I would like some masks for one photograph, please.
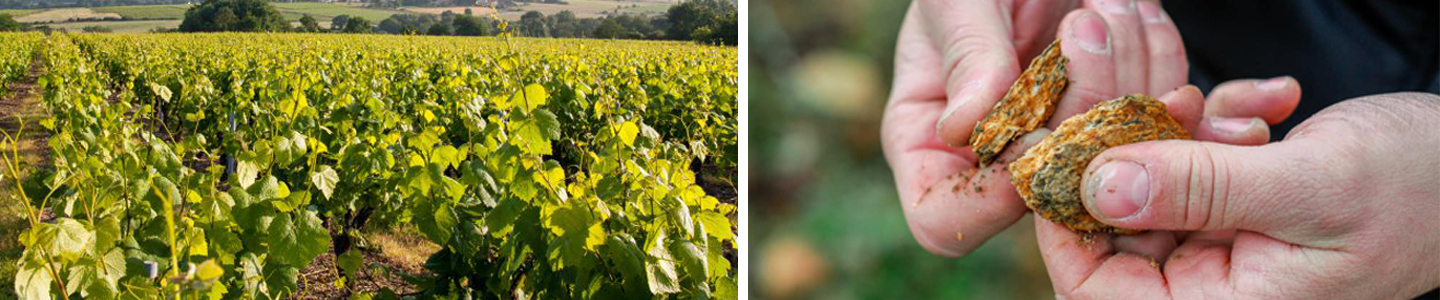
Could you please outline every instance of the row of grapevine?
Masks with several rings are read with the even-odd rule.
[[[50,132],[54,172],[36,206],[53,208],[56,219],[33,227],[21,237],[26,248],[16,288],[25,297],[148,298],[167,296],[222,298],[284,297],[299,292],[298,272],[324,251],[333,251],[347,279],[363,268],[357,246],[366,243],[358,230],[371,223],[411,226],[444,248],[425,265],[434,276],[415,279],[424,297],[610,299],[734,297],[733,256],[735,207],[706,194],[697,181],[692,165],[735,165],[736,50],[674,43],[268,34],[211,34],[207,35],[58,35],[45,39],[41,85],[50,118],[40,122]]]
[[[24,33],[0,32],[0,53],[0,96],[5,96],[9,94],[6,88],[12,83],[17,81],[26,75],[38,44],[43,36],[37,33]]]

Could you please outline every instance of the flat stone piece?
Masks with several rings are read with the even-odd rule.
[[[1067,67],[1068,61],[1060,49],[1060,40],[1056,39],[1038,56],[1031,61],[1029,66],[1019,77],[1007,93],[975,127],[969,143],[977,154],[981,166],[989,165],[1005,148],[1008,143],[1044,125],[1056,110],[1056,106],[1068,87]]]
[[[1082,178],[1089,163],[1103,151],[1112,147],[1144,141],[1191,138],[1178,122],[1168,114],[1164,103],[1144,94],[1134,94],[1099,103],[1086,113],[1069,118],[1037,145],[1027,150],[1023,156],[1008,166],[1013,183],[1029,208],[1045,219],[1065,225],[1072,230],[1084,232],[1113,232],[1123,234],[1134,234],[1140,231],[1112,227],[1097,220],[1085,209],[1081,193]]]

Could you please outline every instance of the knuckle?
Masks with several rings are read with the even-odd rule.
[[[1183,194],[1178,195],[1184,208],[1180,213],[1179,217],[1185,229],[1217,228],[1223,226],[1223,217],[1227,207],[1226,198],[1229,194],[1228,166],[1219,160],[1224,158],[1213,153],[1214,149],[1208,145],[1203,145],[1199,147],[1192,147],[1187,162],[1185,189]]]
[[[1149,41],[1147,45],[1149,51],[1152,56],[1161,57],[1171,57],[1184,58],[1186,53],[1182,41],[1173,27],[1173,25],[1165,24],[1167,25],[1154,25],[1157,26],[1166,26],[1170,28],[1156,27],[1151,27],[1146,36]]]
[[[1013,59],[1013,53],[1007,57],[1006,51],[1013,51],[1013,48],[997,38],[980,33],[987,31],[972,24],[967,24],[954,27],[948,34],[942,49],[940,49],[952,78],[961,77],[992,75],[988,73],[1007,72],[1013,69],[1018,69],[1018,62]]]

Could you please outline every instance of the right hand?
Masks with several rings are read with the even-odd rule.
[[[1130,93],[1163,95],[1187,83],[1188,66],[1177,28],[1154,0],[1138,2],[1088,0],[1084,9],[1075,10],[1081,3],[1065,1],[917,0],[909,9],[897,42],[894,81],[882,124],[882,146],[893,171],[909,227],[920,245],[935,254],[952,257],[962,256],[1019,219],[1027,210],[1010,182],[1004,163],[993,164],[969,177],[956,175],[978,167],[976,156],[967,144],[974,126],[1003,97],[1025,65],[1057,36],[1062,37],[1061,50],[1070,60],[1068,71],[1072,83],[1048,124],[1052,128],[1068,117],[1084,112],[1096,103]],[[1234,117],[1258,117],[1299,100],[1298,87],[1271,92],[1294,96],[1259,95],[1252,101],[1227,101],[1220,104],[1246,103],[1224,108],[1189,107],[1180,111],[1198,116],[1188,121],[1188,129],[1199,123],[1200,110],[1219,109]],[[1010,162],[1039,139],[1037,134],[1014,142],[999,158]],[[1201,126],[1197,136],[1206,136],[1213,126]]]

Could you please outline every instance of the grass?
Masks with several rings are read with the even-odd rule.
[[[0,9],[0,14],[4,14],[9,15],[13,17],[17,17],[30,14],[41,11],[42,10],[36,9]]]
[[[0,261],[12,263],[0,263],[0,297],[14,297],[14,277],[18,269],[16,262],[20,261],[24,250],[17,238],[24,230],[28,229],[29,225],[25,217],[24,207],[17,202],[14,197],[0,197],[0,219],[0,237],[6,237],[0,240]],[[7,183],[0,194],[13,195],[14,191],[13,185]]]
[[[414,227],[396,227],[366,230],[364,234],[373,248],[378,248],[383,256],[408,268],[423,269],[424,264],[431,254],[438,252],[441,247],[422,236]]]
[[[87,26],[99,26],[109,28],[116,33],[144,33],[150,30],[158,27],[171,28],[177,28],[181,21],[179,20],[140,20],[136,21],[108,21],[86,22],[71,22],[48,25],[54,28],[65,29],[72,32],[78,32]]]
[[[74,19],[121,18],[117,14],[97,12],[88,8],[61,8],[59,9],[52,9],[34,13],[15,18],[16,22],[27,23],[56,22],[63,22]]]
[[[151,5],[129,6],[120,6],[98,7],[91,9],[97,12],[105,12],[118,14],[125,18],[130,19],[155,20],[160,19],[183,19],[185,11],[191,6],[180,4],[178,5]]]

